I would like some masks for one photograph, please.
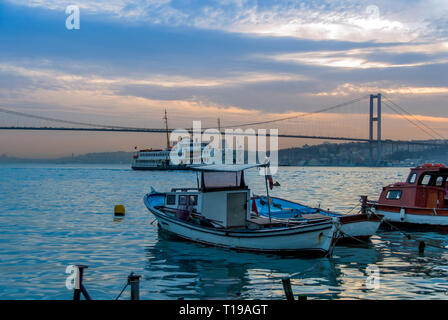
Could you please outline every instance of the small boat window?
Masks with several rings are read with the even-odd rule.
[[[416,173],[412,173],[409,178],[408,181],[408,183],[412,184],[415,183],[417,175]]]
[[[388,191],[386,195],[386,199],[388,199],[397,200],[401,198],[402,192],[401,190],[391,190],[389,191]]]
[[[431,177],[430,175],[424,175],[424,176],[421,181],[421,185],[428,185],[429,182]]]
[[[187,205],[188,203],[188,196],[184,195],[180,195],[179,198],[179,205]]]
[[[176,195],[167,195],[166,202],[167,205],[175,205],[176,203]]]
[[[440,187],[443,186],[444,178],[445,177],[440,176],[438,178],[437,176],[436,182],[436,186]]]
[[[189,204],[194,206],[197,205],[198,196],[196,195],[190,195],[189,198]]]

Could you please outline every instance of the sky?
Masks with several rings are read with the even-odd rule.
[[[164,109],[168,112],[170,127],[177,128],[191,127],[192,120],[202,120],[204,126],[216,126],[218,116],[223,126],[304,114],[373,93],[381,93],[404,108],[444,137],[448,137],[448,0],[344,1],[289,1],[213,0],[207,1],[171,0],[126,1],[0,0],[0,108],[69,120],[125,126],[161,128]],[[53,157],[80,153],[124,150],[132,151],[135,147],[160,147],[165,144],[163,135],[57,132],[2,132],[0,136],[0,154],[27,157]],[[361,115],[368,111],[368,99],[339,112],[326,113],[272,126],[284,132],[339,136],[353,135],[366,137],[368,124]],[[426,139],[430,137],[384,107],[383,132],[387,139]],[[71,5],[79,6],[80,29],[66,29],[67,9]],[[34,120],[28,120],[0,113],[0,125],[40,125]],[[280,148],[310,142],[289,139],[281,142]]]

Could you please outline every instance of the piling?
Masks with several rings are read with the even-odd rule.
[[[134,275],[134,273],[132,271],[131,273],[128,277],[128,284],[130,285],[131,289],[131,300],[140,300],[139,291],[139,283],[141,276],[139,275]]]
[[[286,277],[282,279],[283,287],[287,301],[294,301],[294,297],[291,285],[290,278],[288,277]]]
[[[361,208],[361,213],[367,213],[368,208],[367,203],[368,197],[366,195],[362,195],[360,196]]]
[[[75,286],[73,300],[78,301],[79,301],[81,297],[81,293],[83,294],[86,300],[91,300],[91,298],[84,286],[83,283],[83,277],[84,269],[88,268],[88,266],[84,265],[75,265],[78,269],[78,273],[77,278],[75,282]]]
[[[302,294],[298,296],[298,300],[301,301],[306,301],[307,299],[307,295],[303,294]]]
[[[419,254],[424,254],[424,252],[426,245],[424,241],[420,241],[419,244],[418,248],[419,252]]]

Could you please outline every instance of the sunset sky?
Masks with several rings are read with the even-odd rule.
[[[192,120],[203,120],[204,126],[216,126],[216,118],[220,116],[223,126],[260,120],[273,119],[310,112],[373,93],[381,92],[446,138],[448,133],[448,0],[340,1],[275,1],[215,0],[207,1],[169,0],[135,1],[113,0],[106,1],[4,0],[0,2],[0,107],[12,110],[61,119],[137,127],[163,127],[162,120],[164,109],[168,111],[171,127],[189,127]],[[79,153],[125,150],[132,151],[135,145],[142,147],[160,147],[165,144],[162,135],[58,132],[0,132],[0,155],[51,157]],[[348,134],[367,137],[367,123],[363,120],[368,107],[368,99],[344,109],[342,114],[331,113],[270,125],[286,132],[342,136]],[[431,139],[384,106],[384,138],[399,139]],[[80,9],[80,30],[66,30],[67,5],[78,5]],[[0,113],[0,125],[39,125],[39,121],[22,119]],[[309,141],[289,141],[280,142],[280,147],[302,144]]]

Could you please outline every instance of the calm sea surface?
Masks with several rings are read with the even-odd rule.
[[[400,232],[383,231],[373,237],[369,246],[336,247],[333,258],[303,259],[263,254],[243,253],[174,240],[159,232],[153,216],[145,208],[142,199],[152,186],[161,191],[177,186],[196,186],[196,174],[191,172],[156,172],[132,171],[128,165],[117,166],[9,165],[0,167],[0,299],[72,299],[72,292],[65,288],[65,268],[71,264],[86,264],[85,285],[93,299],[113,299],[118,295],[131,271],[143,276],[141,284],[141,299],[284,299],[281,276],[301,272],[292,282],[295,294],[306,294],[311,299],[447,299],[448,253],[443,247],[448,246],[448,235],[433,233],[411,233],[415,237],[427,240],[438,247],[427,247],[424,256],[418,256],[417,240],[407,240]],[[282,185],[273,191],[273,195],[342,212],[349,212],[358,202],[359,195],[366,194],[373,199],[377,198],[383,185],[405,179],[409,170],[405,168],[326,168],[282,167],[275,178]],[[254,168],[248,172],[248,180],[255,193],[264,193],[264,181]],[[379,289],[368,289],[365,282],[373,265],[379,272]],[[125,204],[126,216],[121,219],[114,218],[113,210],[114,204]],[[129,298],[129,291],[124,292],[122,298]]]

